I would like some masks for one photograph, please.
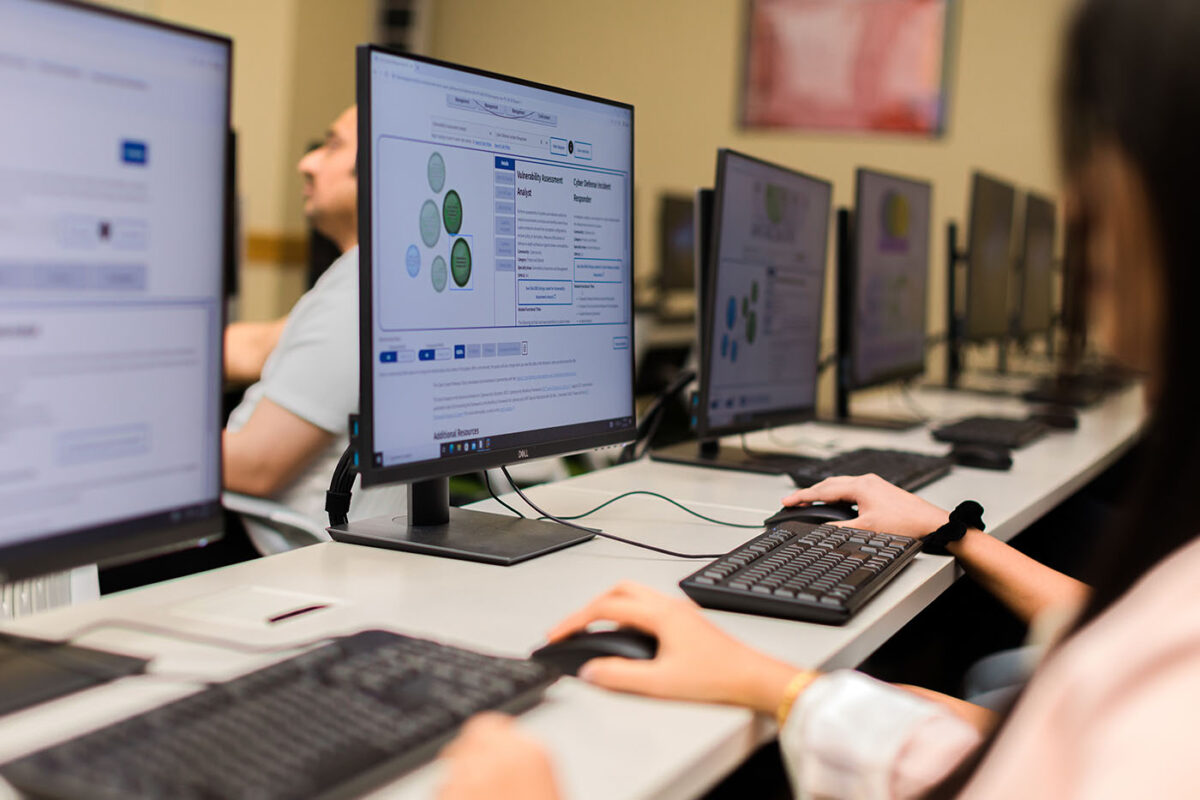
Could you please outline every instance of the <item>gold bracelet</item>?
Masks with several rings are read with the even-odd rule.
[[[777,726],[782,729],[799,694],[821,675],[816,670],[806,670],[796,674],[786,686],[780,703],[776,711]]]

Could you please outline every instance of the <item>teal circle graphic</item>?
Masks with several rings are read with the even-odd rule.
[[[418,249],[415,245],[410,245],[407,250],[406,255],[406,269],[411,278],[417,278],[420,268],[420,253]]]
[[[456,286],[465,287],[470,279],[472,264],[471,251],[466,239],[460,238],[454,242],[451,252],[451,270]]]
[[[427,176],[430,187],[435,193],[441,192],[444,187],[446,172],[446,168],[443,158],[440,153],[434,152],[429,158],[427,166]]]
[[[459,233],[462,226],[463,211],[461,198],[455,190],[451,190],[446,194],[443,204],[443,208],[442,215],[446,230],[451,235]]]
[[[420,211],[420,231],[421,239],[427,247],[432,247],[437,243],[440,233],[440,224],[438,206],[433,200],[426,200]]]
[[[445,259],[439,255],[434,258],[431,267],[431,278],[434,290],[440,293],[445,290],[447,283],[447,265]]]

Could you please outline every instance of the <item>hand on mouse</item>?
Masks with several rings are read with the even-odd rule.
[[[858,476],[841,476],[829,478],[805,489],[799,489],[783,499],[784,506],[808,505],[815,501],[824,502],[848,501],[858,505],[858,518],[832,524],[921,538],[945,524],[950,516],[948,512],[916,496],[893,485],[875,474]]]
[[[614,690],[671,699],[729,704],[775,713],[790,683],[800,670],[763,654],[732,638],[707,619],[689,599],[669,597],[636,583],[622,582],[564,620],[548,635],[552,642],[582,630],[593,622],[608,621],[637,628],[658,637],[657,657],[644,661],[619,658],[596,658],[586,663],[578,676],[591,683]]]
[[[548,756],[540,744],[520,731],[507,716],[496,713],[486,713],[475,716],[465,724],[458,737],[443,750],[441,756],[446,762],[446,778],[437,796],[439,800],[474,800],[485,797],[521,798],[525,800],[556,800],[560,797]]]

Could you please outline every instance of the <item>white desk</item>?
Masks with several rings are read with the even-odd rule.
[[[700,563],[666,557],[598,538],[565,551],[507,568],[329,543],[154,586],[13,623],[5,628],[41,636],[64,636],[97,619],[133,619],[256,643],[288,643],[370,627],[383,627],[502,654],[523,656],[536,646],[550,626],[620,579],[634,579],[670,593]],[[546,702],[521,717],[521,725],[548,745],[569,798],[690,798],[715,783],[749,755],[770,733],[770,724],[742,710],[656,701],[606,693],[566,678],[550,689]],[[971,496],[984,503],[991,530],[1006,540],[1061,501],[1119,456],[1135,438],[1142,420],[1139,392],[1130,390],[1083,414],[1078,434],[1055,434],[1020,451],[1009,474],[960,469],[920,493],[945,507]],[[855,666],[953,582],[956,573],[950,558],[921,555],[845,626],[833,627],[722,612],[708,612],[714,621],[750,644],[804,666]],[[531,490],[535,500],[557,514],[577,513],[632,487],[660,491],[716,518],[752,524],[774,510],[790,487],[787,479],[642,461]],[[0,759],[11,758],[195,690],[193,686],[133,677],[0,719]],[[722,552],[755,534],[752,530],[719,527],[694,518],[657,499],[644,496],[622,500],[588,520],[614,533],[689,552]],[[116,629],[88,635],[81,643],[156,658],[154,671],[228,678],[271,660]],[[251,588],[316,595],[336,603],[331,608],[271,627],[243,617],[221,622],[196,618],[195,610],[212,608],[211,596]],[[806,425],[750,439],[755,448],[793,436],[833,437],[845,448],[867,444],[940,450],[925,432],[887,433]],[[1010,401],[953,396],[922,390],[919,402],[937,415],[995,410]],[[438,781],[439,767],[431,764],[370,796],[426,798]]]

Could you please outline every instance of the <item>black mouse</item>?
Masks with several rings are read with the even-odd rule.
[[[956,465],[996,470],[1009,470],[1012,466],[1012,457],[1009,449],[1001,446],[978,443],[957,443],[953,447],[949,455]]]
[[[578,633],[546,645],[533,652],[530,659],[556,668],[565,674],[576,675],[581,666],[590,659],[598,657],[618,657],[643,660],[653,659],[657,653],[658,643],[656,637],[634,628],[621,628],[614,630]]]
[[[780,511],[764,520],[764,525],[769,526],[790,521],[797,521],[812,524],[820,524],[850,520],[858,516],[857,507],[850,503],[844,502],[836,502],[792,507],[786,506]]]
[[[1073,409],[1062,406],[1045,406],[1033,410],[1029,415],[1029,419],[1043,424],[1052,428],[1064,430],[1073,430],[1078,428],[1078,415]]]

